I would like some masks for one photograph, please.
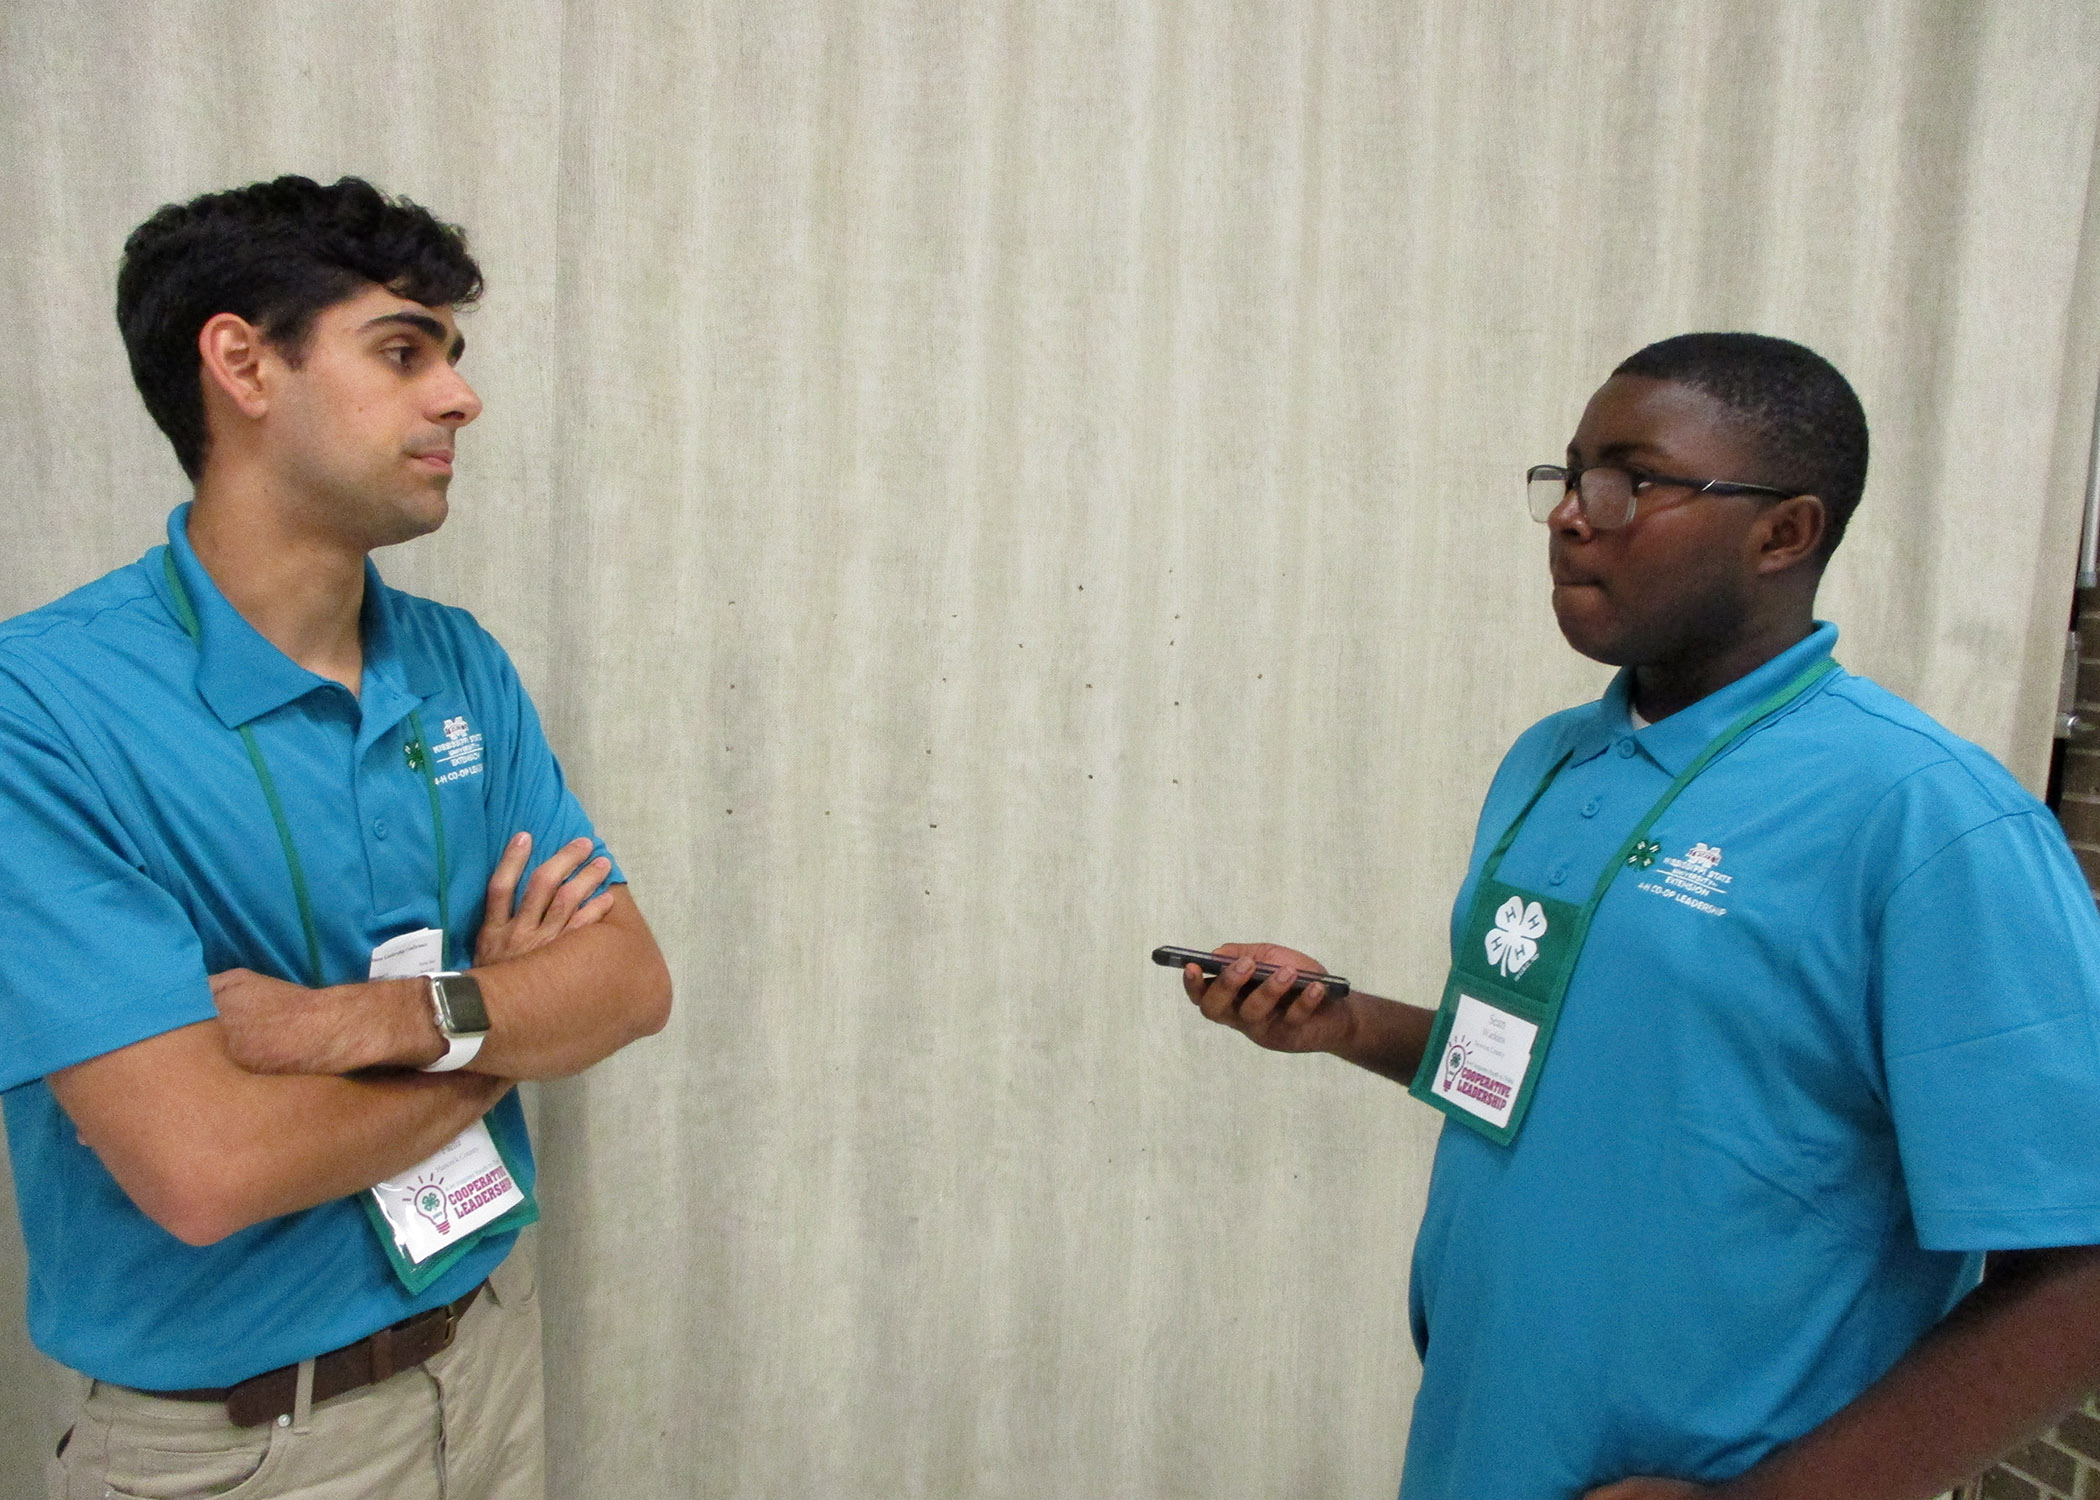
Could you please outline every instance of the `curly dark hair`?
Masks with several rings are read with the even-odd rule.
[[[1622,362],[1613,373],[1678,382],[1705,393],[1739,417],[1760,452],[1766,471],[1746,479],[1817,496],[1823,501],[1829,522],[1820,555],[1826,559],[1840,542],[1864,489],[1870,443],[1864,409],[1849,382],[1829,361],[1800,344],[1772,336],[1737,332],[1686,333],[1649,345]]]
[[[117,280],[117,317],[135,381],[151,415],[169,439],[185,472],[194,481],[202,471],[207,445],[198,336],[208,319],[229,311],[254,325],[296,365],[303,357],[305,340],[316,314],[374,284],[429,307],[468,305],[480,296],[484,283],[461,230],[404,198],[390,198],[362,179],[347,177],[327,187],[302,176],[285,176],[162,207],[128,236]]]

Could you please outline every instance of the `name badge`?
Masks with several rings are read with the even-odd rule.
[[[407,1172],[370,1189],[400,1251],[412,1265],[420,1265],[526,1202],[525,1195],[513,1178],[485,1124],[478,1121],[442,1149]]]
[[[1451,1026],[1436,1071],[1429,1083],[1429,1093],[1499,1128],[1507,1128],[1531,1064],[1539,1026],[1462,990],[1457,995]]]
[[[365,1210],[398,1277],[410,1292],[420,1292],[448,1270],[477,1238],[488,1232],[522,1226],[538,1217],[536,1202],[519,1184],[486,1122],[478,1120],[436,1153],[407,1171],[374,1186],[365,1194]],[[372,980],[418,977],[443,970],[444,937],[438,928],[424,928],[390,939],[373,950],[368,973]]]
[[[1431,1030],[1430,1043],[1409,1090],[1417,1098],[1499,1144],[1509,1145],[1519,1133],[1550,1050],[1568,978],[1581,945],[1586,915],[1573,905],[1484,878],[1477,888],[1472,911]]]

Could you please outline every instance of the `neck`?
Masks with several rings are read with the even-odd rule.
[[[1730,685],[1808,637],[1815,625],[1805,610],[1738,637],[1721,648],[1635,667],[1632,703],[1641,716],[1654,723]]]
[[[355,696],[361,689],[362,649],[360,625],[365,579],[364,550],[292,523],[282,507],[253,503],[211,485],[208,477],[200,483],[188,519],[187,536],[197,558],[227,601],[266,639],[303,668],[345,685]]]

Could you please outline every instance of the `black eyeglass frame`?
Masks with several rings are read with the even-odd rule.
[[[1640,492],[1645,486],[1662,485],[1690,490],[1693,494],[1732,495],[1746,494],[1767,496],[1776,499],[1793,499],[1808,491],[1790,490],[1743,482],[1720,480],[1706,480],[1658,473],[1616,464],[1600,464],[1572,470],[1561,465],[1537,464],[1526,471],[1527,512],[1531,511],[1528,489],[1540,481],[1559,481],[1563,486],[1562,502],[1570,489],[1577,494],[1579,508],[1586,523],[1599,530],[1616,529],[1631,522],[1637,511]],[[1625,474],[1629,487],[1626,517],[1610,526],[1600,526],[1590,514],[1587,503],[1581,496],[1582,475],[1601,469]],[[1544,525],[1550,521],[1552,510],[1543,516],[1533,514],[1533,519]]]

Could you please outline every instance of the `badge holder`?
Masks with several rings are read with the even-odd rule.
[[[518,1185],[515,1159],[491,1125],[492,1115],[420,1167],[357,1196],[397,1279],[411,1295],[420,1294],[454,1267],[473,1247],[488,1236],[526,1227],[540,1218],[536,1195]],[[473,1173],[464,1184],[445,1181],[444,1164],[449,1156],[481,1155],[474,1150],[476,1134],[485,1138],[496,1163]],[[487,1207],[498,1206],[506,1198],[517,1200],[493,1218],[484,1216]]]
[[[1460,948],[1461,959],[1450,971],[1420,1068],[1410,1087],[1410,1094],[1500,1144],[1511,1143],[1520,1129],[1555,1032],[1563,998],[1585,924],[1582,908],[1483,878]]]

